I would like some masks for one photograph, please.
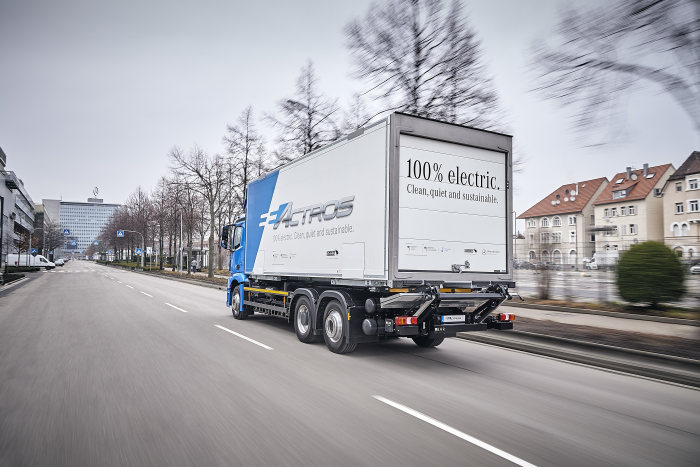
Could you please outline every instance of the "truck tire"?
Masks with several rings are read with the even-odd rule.
[[[444,337],[426,336],[420,336],[412,338],[415,343],[420,347],[426,348],[435,347],[439,346],[444,340]]]
[[[295,304],[294,313],[294,326],[295,332],[299,340],[304,343],[308,343],[317,342],[319,337],[314,335],[314,329],[312,324],[312,320],[313,307],[309,299],[305,297],[300,297]]]
[[[231,302],[231,306],[232,312],[234,319],[244,320],[249,316],[244,306],[244,311],[240,311],[240,305],[241,299],[239,286],[236,287],[232,294]]]
[[[346,329],[349,324],[342,306],[337,300],[331,300],[325,308],[323,319],[323,333],[324,339],[329,350],[335,353],[341,354],[353,352],[356,348],[358,344],[351,344],[347,342]]]

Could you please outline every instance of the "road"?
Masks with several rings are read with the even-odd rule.
[[[700,454],[700,394],[697,390],[452,338],[436,349],[419,349],[411,341],[399,340],[387,344],[362,346],[352,355],[335,355],[322,344],[302,345],[284,321],[259,317],[236,322],[225,305],[222,291],[76,261],[0,293],[0,466],[188,465],[400,466],[613,465],[696,465]]]

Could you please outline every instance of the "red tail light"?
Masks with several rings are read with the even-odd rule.
[[[395,317],[395,324],[398,325],[417,325],[417,317],[410,317],[403,316],[399,317]]]
[[[514,321],[515,319],[515,314],[511,313],[500,313],[498,317],[499,321]]]

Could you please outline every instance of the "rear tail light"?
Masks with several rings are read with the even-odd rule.
[[[395,318],[395,324],[398,325],[417,325],[417,317],[411,317],[401,316]]]
[[[498,320],[501,321],[514,321],[515,319],[515,314],[511,313],[500,313],[498,316]]]

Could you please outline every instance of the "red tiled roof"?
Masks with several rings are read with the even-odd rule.
[[[561,214],[579,212],[586,206],[600,186],[608,180],[604,177],[595,179],[578,182],[578,192],[571,201],[571,193],[577,191],[577,183],[571,183],[563,185],[558,188],[546,197],[517,217],[518,219],[522,219],[547,215]],[[551,204],[554,200],[557,204]]]
[[[684,179],[686,175],[700,174],[700,151],[694,151],[673,174],[669,178],[669,180],[680,180]]]
[[[617,173],[611,181],[595,200],[593,205],[598,205],[644,199],[652,190],[659,180],[672,166],[671,164],[665,164],[648,168],[648,175],[654,174],[653,178],[648,178],[643,175],[643,169],[631,170],[631,176],[628,180],[626,172]],[[613,199],[613,191],[624,190],[629,190],[625,198]],[[615,182],[622,180],[619,184]]]

